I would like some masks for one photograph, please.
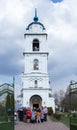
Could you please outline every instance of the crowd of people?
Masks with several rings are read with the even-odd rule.
[[[22,115],[22,121],[29,123],[31,122],[32,123],[36,123],[34,122],[39,123],[40,123],[44,121],[47,121],[48,110],[46,106],[45,107],[41,106],[43,107],[37,108],[34,107],[33,109],[29,108],[23,108]],[[20,121],[21,116],[20,111],[18,111],[18,116]],[[15,113],[16,115],[16,112]],[[15,115],[15,117],[16,117],[16,116]]]

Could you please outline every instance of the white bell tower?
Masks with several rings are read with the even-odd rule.
[[[34,20],[33,22],[28,25],[26,29],[26,33],[24,34],[25,42],[25,50],[23,54],[24,55],[24,59],[25,63],[24,72],[22,74],[22,91],[21,89],[22,97],[22,106],[31,107],[37,107],[43,106],[52,107],[54,112],[55,108],[54,98],[52,97],[50,84],[49,77],[47,69],[47,63],[48,57],[47,46],[48,46],[47,41],[47,35],[46,30],[43,24],[38,21],[37,12],[36,8],[35,10],[35,15],[33,20]]]

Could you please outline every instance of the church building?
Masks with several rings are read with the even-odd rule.
[[[43,106],[52,107],[54,112],[55,110],[55,105],[54,98],[52,96],[51,89],[47,67],[48,56],[49,54],[47,50],[48,43],[47,42],[47,36],[46,30],[44,26],[39,20],[37,15],[37,11],[35,8],[35,15],[33,21],[28,25],[26,29],[26,33],[24,35],[25,44],[25,48],[23,53],[24,57],[24,73],[23,71],[21,78],[22,76],[22,88],[21,92],[22,98],[22,107],[31,107],[31,108],[35,107],[37,108]]]

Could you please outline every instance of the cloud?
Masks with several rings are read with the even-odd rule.
[[[3,83],[3,77],[7,76],[8,78],[13,75],[17,76],[21,74],[24,69],[24,58],[22,54],[23,54],[26,44],[27,44],[24,38],[24,33],[26,32],[25,27],[26,29],[27,25],[33,21],[34,13],[35,8],[37,8],[38,12],[39,21],[43,23],[45,26],[47,30],[48,36],[48,40],[47,44],[49,51],[48,66],[48,70],[50,77],[51,83],[51,87],[56,86],[52,89],[56,88],[61,87],[67,86],[67,84],[71,79],[76,80],[77,78],[77,63],[76,59],[77,53],[77,21],[77,1],[75,0],[74,1],[64,0],[60,2],[54,3],[52,1],[48,0],[32,0],[34,1],[28,0],[12,0],[14,1],[10,0],[4,1],[6,0],[0,0],[0,76],[2,76],[1,80]],[[52,85],[53,82],[53,86]],[[61,86],[60,85],[61,82]]]

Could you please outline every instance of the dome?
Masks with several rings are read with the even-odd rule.
[[[27,30],[29,30],[32,25],[37,25],[41,26],[41,27],[44,31],[45,29],[44,25],[40,22],[38,21],[37,10],[36,8],[35,11],[35,15],[33,19],[34,21],[30,23],[26,29]]]

